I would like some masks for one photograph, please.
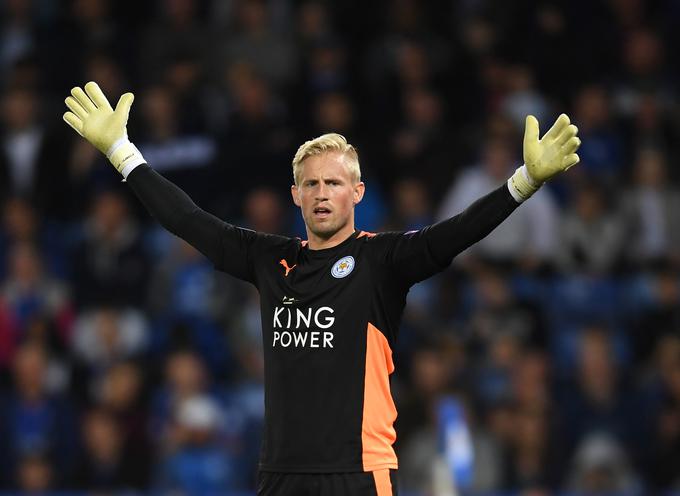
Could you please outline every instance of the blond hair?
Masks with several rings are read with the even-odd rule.
[[[296,185],[299,185],[304,160],[313,155],[319,155],[330,152],[340,152],[347,158],[346,162],[353,180],[355,183],[360,181],[361,175],[357,151],[352,145],[348,143],[345,137],[336,133],[329,133],[320,136],[312,140],[308,140],[299,147],[292,162],[294,180]]]

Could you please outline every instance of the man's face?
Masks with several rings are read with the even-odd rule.
[[[347,165],[345,155],[339,152],[330,152],[309,157],[302,163],[302,172],[298,185],[292,186],[292,194],[295,205],[300,207],[306,225],[309,231],[320,238],[328,239],[348,225],[353,229],[354,211],[354,206],[361,201],[364,193],[364,184],[360,182],[355,183]]]

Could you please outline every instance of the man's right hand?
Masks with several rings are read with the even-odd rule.
[[[111,106],[96,82],[88,82],[83,89],[79,87],[73,87],[71,95],[64,100],[70,111],[63,115],[64,120],[77,132],[108,157],[117,170],[126,177],[130,170],[144,161],[139,151],[128,139],[126,126],[130,109],[135,96],[131,93],[126,93],[121,96],[115,110]]]

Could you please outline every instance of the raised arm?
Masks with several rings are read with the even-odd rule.
[[[441,265],[448,266],[454,257],[472,245],[485,237],[507,218],[520,204],[512,197],[507,184],[503,185],[478,199],[457,215],[429,226],[426,230],[427,241],[434,258]]]
[[[422,229],[391,238],[392,242],[386,242],[385,261],[408,283],[420,281],[447,267],[455,256],[487,235],[510,215],[522,202],[526,200],[548,179],[578,163],[579,158],[576,152],[580,144],[576,126],[572,125],[566,115],[562,114],[543,138],[539,140],[538,121],[532,116],[527,117],[524,141],[524,165],[518,168],[505,184],[475,201],[462,212],[448,219]]]
[[[199,208],[184,191],[155,171],[147,165],[143,164],[134,169],[127,177],[127,181],[137,196],[151,214],[164,228],[186,241],[200,251],[217,266],[223,258],[223,236],[233,227],[211,214]]]
[[[580,161],[576,152],[581,142],[577,136],[578,128],[570,122],[567,114],[561,114],[548,132],[539,141],[539,123],[534,116],[527,116],[524,139],[523,150],[524,165],[518,168],[506,184],[476,201],[460,214],[430,227],[431,249],[437,259],[450,261],[454,256],[485,237],[517,208],[520,203],[528,199],[543,183],[559,173],[568,169]]]
[[[252,280],[252,274],[249,249],[257,237],[257,233],[231,225],[200,209],[185,192],[149,167],[139,151],[128,139],[126,127],[129,113],[134,97],[132,93],[123,94],[114,110],[96,83],[88,82],[83,89],[75,87],[65,102],[70,111],[64,114],[64,120],[77,132],[108,157],[110,161],[130,185],[135,193],[151,214],[169,231],[185,240],[209,258],[216,267],[244,280]]]

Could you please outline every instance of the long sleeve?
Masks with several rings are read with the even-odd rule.
[[[401,281],[409,285],[427,278],[449,266],[455,256],[487,235],[507,218],[520,205],[510,194],[506,183],[490,193],[478,199],[458,215],[426,227],[417,231],[390,233],[383,233],[372,238],[372,242],[382,244],[381,254],[379,262],[387,266],[389,273],[397,277]]]
[[[155,171],[147,165],[139,165],[128,175],[127,182],[150,213],[167,230],[188,242],[206,256],[218,269],[244,280],[254,282],[251,257],[252,245],[260,238],[265,236],[248,229],[236,227],[199,208],[184,191]]]
[[[513,198],[508,189],[507,184],[504,184],[497,189],[475,201],[461,213],[428,227],[426,235],[430,249],[434,258],[438,263],[448,266],[454,257],[464,250],[485,237],[507,218],[520,204]]]

